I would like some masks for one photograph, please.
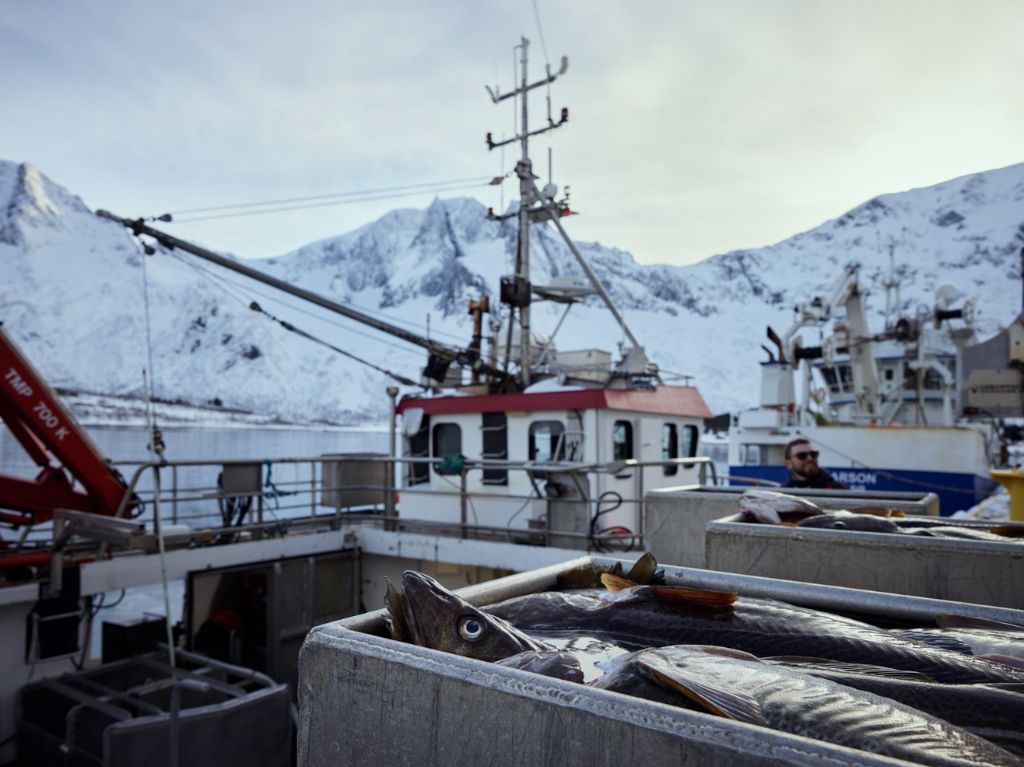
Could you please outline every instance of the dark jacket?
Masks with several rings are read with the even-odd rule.
[[[817,475],[811,479],[798,479],[791,474],[788,481],[783,487],[800,488],[823,489],[849,489],[848,485],[834,478],[826,470],[821,469]]]

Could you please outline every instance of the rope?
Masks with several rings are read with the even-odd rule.
[[[271,459],[267,459],[263,462],[266,468],[266,478],[264,484],[264,497],[273,503],[274,510],[280,510],[280,505],[279,498],[298,494],[294,491],[283,491],[277,488],[273,481],[272,476],[273,465]]]
[[[158,543],[161,579],[165,612],[165,622],[169,664],[172,669],[176,667],[175,653],[166,562],[166,549],[160,517],[159,501],[160,497],[160,467],[155,465],[154,471],[153,523]],[[165,461],[163,454],[164,445],[162,436],[157,428],[152,408],[152,400],[149,379],[144,368],[143,376],[147,423],[149,430],[149,442],[147,448],[154,463]],[[153,369],[153,360],[151,336],[150,310],[148,294],[148,272],[146,267],[147,255],[142,253],[142,266],[147,356],[150,373]]]

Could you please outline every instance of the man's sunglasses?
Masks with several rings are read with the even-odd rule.
[[[820,456],[820,452],[816,450],[809,451],[802,451],[793,453],[792,456],[802,461],[806,460],[809,457],[816,459]]]

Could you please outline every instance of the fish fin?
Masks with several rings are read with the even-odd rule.
[[[1004,525],[997,525],[989,528],[989,531],[997,535],[1012,538],[1017,538],[1024,537],[1024,526],[1017,524],[1008,524]]]
[[[768,662],[784,665],[813,673],[814,669],[844,673],[850,673],[899,680],[932,683],[938,681],[928,675],[920,672],[909,671],[882,666],[833,660],[825,658],[801,656],[772,656],[762,659]]]
[[[398,591],[385,575],[386,590],[384,601],[386,612],[384,617],[389,636],[396,641],[409,641],[409,632],[405,621],[403,609],[403,595]]]
[[[556,585],[559,590],[587,588],[593,588],[598,584],[600,575],[604,570],[592,564],[587,564],[563,572],[558,575],[556,579]]]
[[[727,606],[733,604],[739,596],[736,592],[723,592],[679,586],[647,586],[641,587],[630,579],[604,572],[601,576],[601,582],[609,591],[620,592],[633,589],[637,595],[657,601],[680,602],[708,606]]]
[[[643,554],[633,565],[624,577],[638,584],[644,584],[649,583],[657,568],[657,562],[652,553],[648,551]]]
[[[991,631],[1024,632],[1024,626],[996,620],[955,614],[940,614],[935,617],[936,624],[941,628],[950,629],[982,629]]]
[[[764,662],[761,658],[743,651],[727,647],[712,645],[684,645],[684,647],[696,648],[707,654],[754,662]],[[668,648],[662,648],[667,650]]]
[[[901,517],[905,516],[902,510],[895,509],[887,507],[873,507],[868,506],[855,509],[855,513],[864,514],[888,518],[895,517]]]
[[[1018,669],[1024,669],[1024,658],[1005,654],[993,653],[988,653],[975,656],[986,661]]]
[[[601,583],[610,591],[615,592],[637,587],[637,583],[623,576],[609,572],[601,574],[600,579]]]
[[[678,586],[651,586],[647,587],[652,598],[658,601],[682,602],[713,607],[722,607],[732,605],[738,598],[738,592],[724,592]]]
[[[694,674],[687,674],[685,670],[654,658],[639,660],[640,665],[653,680],[667,689],[677,692],[712,714],[734,720],[767,727],[767,722],[756,700],[740,691],[713,686]]]

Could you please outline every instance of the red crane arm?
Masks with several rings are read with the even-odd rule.
[[[0,327],[0,417],[41,470],[34,480],[0,474],[0,508],[15,510],[21,515],[3,514],[0,520],[18,523],[41,522],[50,518],[54,508],[65,508],[113,516],[127,490],[123,481],[106,462],[96,446],[5,332]],[[74,487],[65,470],[77,481],[81,488]]]

